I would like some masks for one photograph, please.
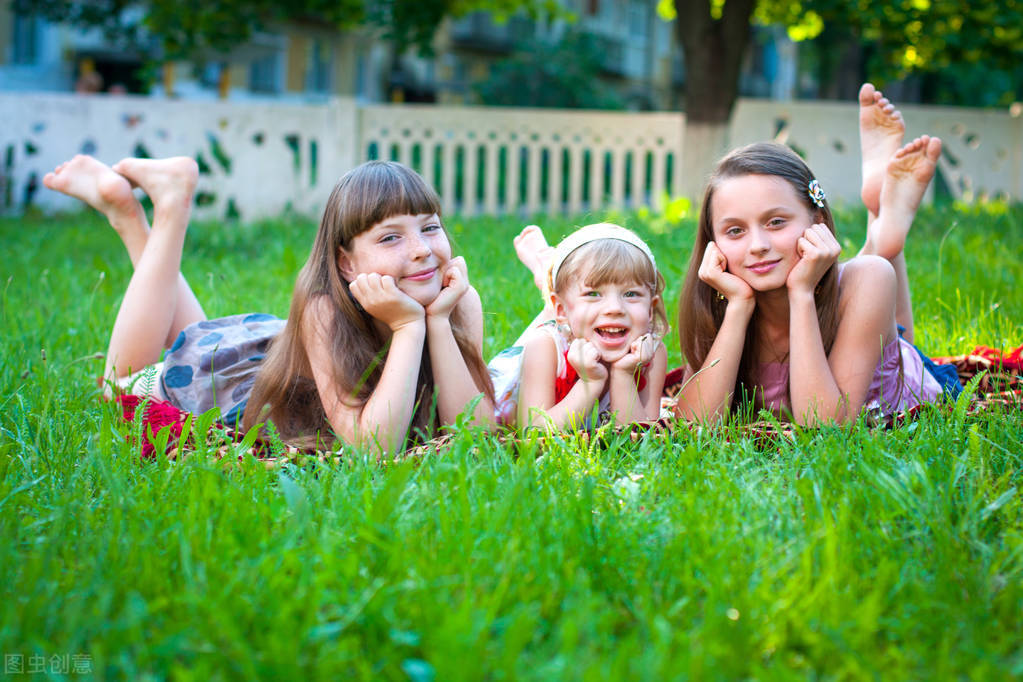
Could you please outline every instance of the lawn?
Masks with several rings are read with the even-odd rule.
[[[503,445],[480,432],[460,431],[450,446],[419,461],[381,467],[372,463],[268,469],[252,459],[226,464],[201,458],[141,462],[125,442],[125,430],[97,387],[108,331],[130,272],[116,235],[95,215],[0,219],[4,249],[0,311],[0,651],[11,680],[30,675],[106,679],[708,679],[1009,679],[1023,674],[1023,411],[993,411],[975,416],[934,408],[896,430],[824,427],[770,443],[752,441],[735,428],[684,430],[669,438],[601,433]],[[1023,343],[1023,208],[945,206],[922,210],[908,252],[920,344],[933,355],[962,354],[978,343],[1007,349]],[[187,239],[184,271],[211,316],[258,310],[286,316],[291,286],[310,246],[316,223],[299,216],[255,224],[194,224]],[[541,301],[509,246],[521,220],[454,218],[447,223],[485,304],[487,358],[513,340]],[[667,280],[671,318],[692,242],[693,220],[629,214],[538,220],[555,239],[578,223],[612,218],[648,237]],[[838,213],[847,256],[862,239],[863,213]],[[676,333],[668,339],[671,367],[680,363]]]

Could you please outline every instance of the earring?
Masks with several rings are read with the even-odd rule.
[[[716,295],[716,299],[719,301],[726,301],[727,299],[725,295],[721,292],[717,291]]]

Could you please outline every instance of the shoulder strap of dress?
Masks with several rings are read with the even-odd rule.
[[[556,369],[556,377],[564,377],[567,369],[566,357],[569,345],[565,335],[558,330],[556,323],[552,322],[548,322],[539,326],[540,330],[547,334],[554,341],[557,351],[557,359],[558,365]]]

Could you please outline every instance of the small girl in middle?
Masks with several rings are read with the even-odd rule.
[[[617,424],[658,418],[668,356],[661,340],[669,329],[662,299],[665,284],[650,249],[636,234],[619,226],[605,223],[584,226],[551,249],[537,226],[528,226],[516,240],[517,253],[544,291],[547,306],[514,346],[498,355],[489,365],[495,384],[498,418],[503,424],[523,427],[549,424],[559,428],[577,428],[590,424],[595,407],[602,422],[613,414]]]

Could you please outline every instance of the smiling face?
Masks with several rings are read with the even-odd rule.
[[[424,306],[434,302],[442,287],[442,270],[451,258],[451,246],[437,214],[395,215],[384,219],[352,238],[349,248],[339,247],[337,262],[344,279],[349,282],[361,273],[373,273],[392,276],[399,289]]]
[[[722,180],[715,188],[710,203],[711,224],[714,241],[727,260],[727,270],[745,281],[756,291],[769,291],[785,287],[787,277],[799,258],[796,248],[797,241],[814,221],[814,217],[788,181],[775,176],[763,175],[739,175]]]
[[[553,295],[554,310],[559,323],[568,325],[574,338],[582,338],[596,345],[604,362],[613,363],[628,353],[631,343],[644,334],[651,332],[660,298],[654,294],[650,286],[637,280],[643,276],[638,273],[648,269],[651,276],[654,272],[647,258],[636,247],[613,240],[600,240],[581,247],[566,259],[557,278],[558,289]]]

